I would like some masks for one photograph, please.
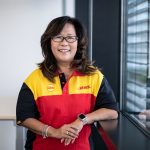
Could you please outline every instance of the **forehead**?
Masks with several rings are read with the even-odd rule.
[[[66,23],[63,28],[61,32],[59,33],[63,35],[63,34],[67,34],[76,35],[76,33],[74,25],[69,23]]]

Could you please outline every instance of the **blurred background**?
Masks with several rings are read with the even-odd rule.
[[[115,94],[121,113],[125,116],[148,137],[150,137],[150,124],[149,120],[150,112],[150,45],[150,7],[149,0],[0,0],[0,82],[0,145],[0,150],[23,150],[23,146],[25,141],[25,137],[26,131],[21,127],[16,126],[15,117],[15,112],[17,97],[21,86],[24,80],[33,69],[37,67],[36,64],[42,61],[42,57],[40,43],[40,39],[49,22],[56,17],[67,15],[78,18],[84,25],[86,27],[89,41],[88,52],[89,59],[95,61],[95,65],[99,67],[108,80]]]

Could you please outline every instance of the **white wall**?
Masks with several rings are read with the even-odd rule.
[[[40,38],[50,20],[55,17],[62,15],[62,1],[60,0],[8,0],[0,1],[0,62],[1,60],[0,67],[1,72],[0,77],[0,107],[3,106],[0,110],[0,114],[9,115],[15,115],[15,104],[19,90],[23,81],[28,74],[36,67],[36,63],[40,62],[42,59],[40,44]],[[11,106],[9,110],[5,106]]]
[[[36,67],[36,63],[42,62],[42,57],[40,45],[40,38],[51,19],[63,15],[63,8],[67,8],[64,15],[69,15],[74,16],[74,0],[69,0],[70,5],[63,6],[65,0],[0,0],[0,86],[0,119],[15,119],[15,113],[16,103],[19,91],[22,83],[29,73]],[[0,120],[0,141],[1,139],[0,145],[0,149],[5,150],[16,150],[15,144],[16,130],[15,124],[9,121],[4,121]],[[8,145],[8,141],[10,142]]]

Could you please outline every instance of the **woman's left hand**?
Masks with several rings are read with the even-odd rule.
[[[76,129],[74,130],[78,129],[78,133],[82,130],[83,126],[83,123],[78,119],[77,119],[73,122],[69,124],[71,125],[73,129]],[[65,143],[63,144],[68,145],[75,142],[75,139],[66,138],[62,138],[61,141],[61,143]],[[74,127],[75,127],[76,128],[74,128]]]

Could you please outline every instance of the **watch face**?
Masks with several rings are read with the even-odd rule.
[[[85,115],[83,114],[81,114],[79,115],[80,119],[84,119],[85,117]]]
[[[82,121],[83,125],[86,125],[88,123],[86,115],[82,114],[81,114],[77,117]]]

